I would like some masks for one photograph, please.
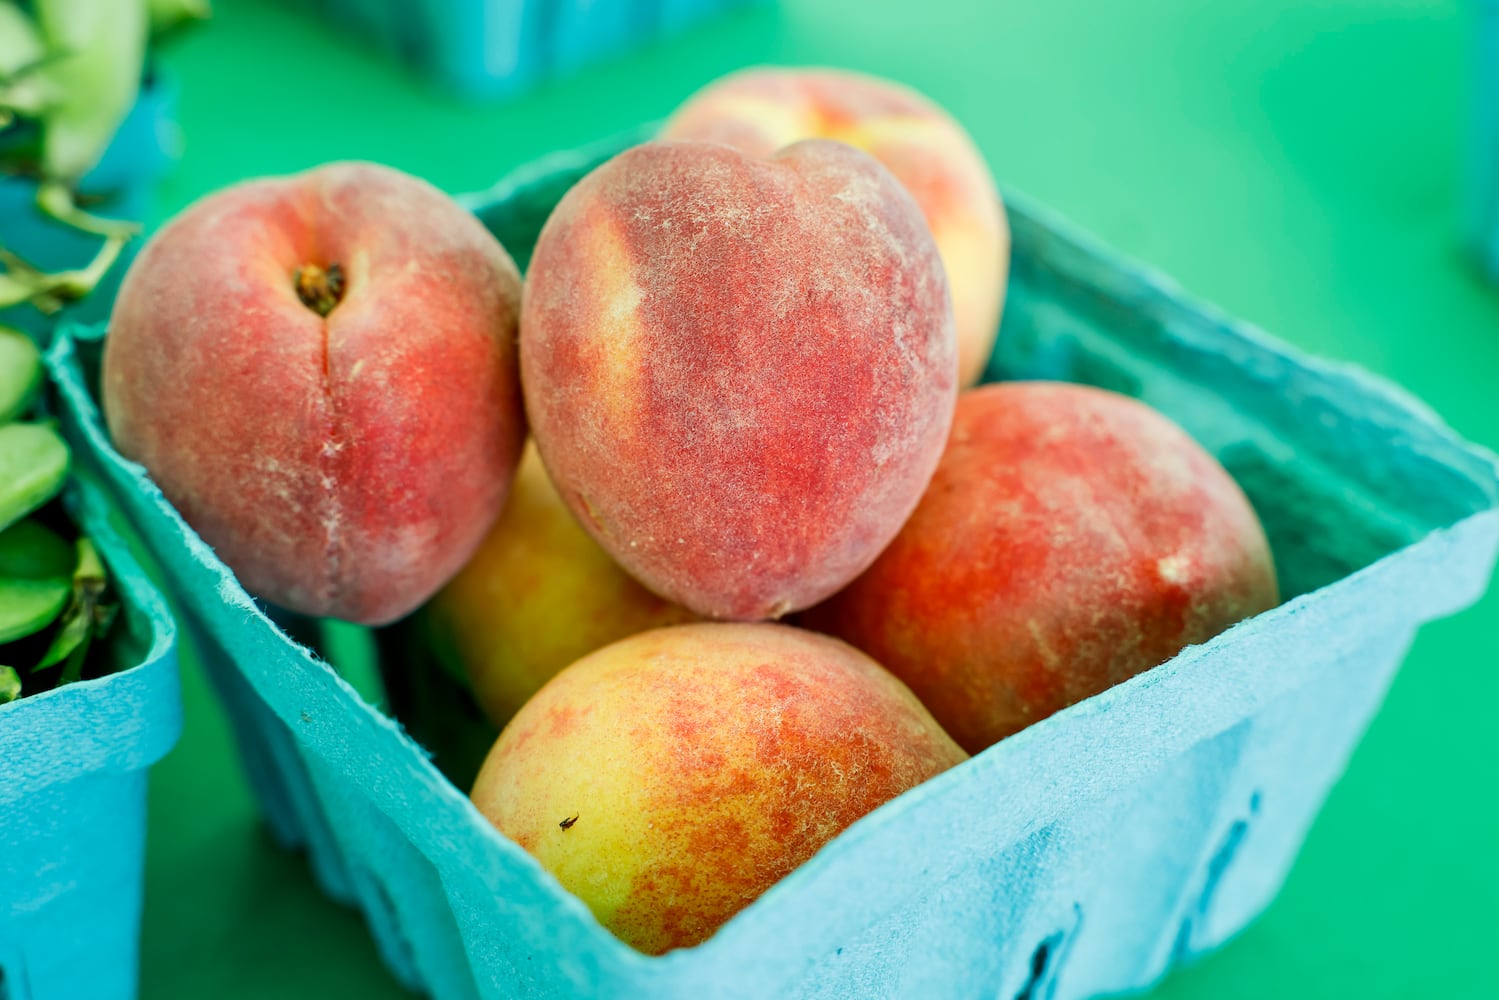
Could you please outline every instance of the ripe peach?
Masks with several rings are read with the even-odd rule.
[[[1009,254],[1009,232],[998,191],[983,158],[966,131],[943,110],[918,93],[890,81],[846,71],[760,68],[737,72],[711,84],[684,103],[667,122],[662,137],[722,142],[762,158],[795,141],[813,138],[835,139],[866,151],[886,166],[914,197],[935,237],[949,281],[956,320],[960,387],[978,383],[992,353],[1003,305]]]
[[[127,274],[114,307],[103,360],[102,405],[120,452],[146,466],[166,496],[252,592],[293,610],[369,623],[389,622],[416,608],[463,564],[499,511],[525,435],[514,346],[521,281],[511,258],[478,222],[435,188],[389,168],[353,163],[331,165],[291,177],[247,182],[201,199],[154,236]]]
[[[539,688],[570,663],[610,643],[645,630],[693,620],[692,613],[651,593],[627,574],[583,531],[552,485],[533,443],[525,450],[502,514],[471,559],[423,610],[429,632],[469,678],[477,702],[491,721],[502,727]]]
[[[902,684],[864,655],[837,640],[781,625],[693,624],[646,632],[602,649],[562,671],[525,706],[500,736],[478,777],[471,797],[481,812],[587,904],[602,924],[630,945],[651,955],[697,944],[863,814],[967,758]]]
[[[844,638],[878,659],[909,686],[963,747],[972,754],[1058,710],[1167,660],[1188,644],[1204,642],[1227,626],[1277,604],[1277,586],[1266,536],[1248,500],[1222,467],[1175,424],[1137,401],[1102,390],[1060,383],[1006,383],[973,389],[960,397],[948,448],[920,505],[895,541],[853,585],[806,615],[807,623]]]
[[[709,617],[755,621],[805,607],[837,590],[872,561],[914,507],[940,455],[956,394],[956,357],[946,284],[935,246],[910,196],[873,159],[841,143],[800,142],[763,161],[714,143],[650,143],[622,153],[587,176],[562,199],[543,229],[528,273],[521,331],[522,383],[535,438],[558,490],[593,537],[635,577],[656,593]]]

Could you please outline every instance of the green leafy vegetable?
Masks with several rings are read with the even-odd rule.
[[[64,440],[48,425],[31,423],[14,423],[0,426],[0,529],[5,529],[46,502],[61,489],[70,468],[70,455]]]
[[[0,325],[0,425],[13,420],[28,407],[41,383],[42,373],[42,359],[38,349],[25,334]]]
[[[0,0],[0,126],[7,124],[17,113],[30,117],[42,113],[57,97],[53,83],[40,72],[49,57],[39,32],[28,16],[12,0]]]
[[[3,172],[38,177],[36,204],[40,211],[72,229],[105,238],[103,244],[87,267],[49,274],[0,247],[0,310],[27,302],[46,314],[87,295],[118,258],[124,244],[140,230],[136,223],[92,214],[80,205],[76,189],[79,180],[97,164],[136,99],[145,70],[148,36],[209,15],[208,0],[0,0],[0,132],[22,118],[35,127],[5,149]]]
[[[34,520],[24,520],[0,533],[0,643],[9,642],[41,630],[51,624],[67,605],[73,589],[74,553],[67,542]]]
[[[21,697],[22,686],[20,677],[16,670],[10,666],[0,665],[0,706]]]
[[[45,50],[41,37],[35,26],[23,11],[10,0],[0,0],[0,76],[8,80],[19,75],[42,60]]]
[[[60,56],[40,71],[57,86],[57,99],[45,112],[43,163],[47,176],[71,184],[94,166],[135,100],[140,83],[149,21],[144,3],[139,0],[33,0],[36,21],[45,46]]]

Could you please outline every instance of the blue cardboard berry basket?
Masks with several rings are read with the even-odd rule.
[[[1009,196],[1014,262],[1000,345],[988,377],[1072,379],[1133,394],[1174,417],[1226,464],[1259,508],[1277,558],[1286,602],[1129,681],[1046,719],[866,816],[699,946],[649,958],[618,942],[521,849],[494,831],[401,727],[371,705],[328,662],[277,626],[169,505],[145,473],[111,449],[89,383],[100,334],[84,330],[57,340],[48,361],[64,392],[68,434],[159,557],[234,725],[246,767],[272,828],[285,843],[304,847],[325,890],[362,908],[386,962],[405,984],[440,998],[1023,996],[1073,998],[1146,986],[1183,958],[1216,946],[1245,925],[1273,899],[1331,785],[1338,779],[1419,626],[1470,604],[1485,590],[1499,549],[1499,462],[1456,437],[1424,405],[1360,370],[1310,359],[1189,299],[1165,278],[1112,254],[1022,198]],[[625,142],[550,156],[465,201],[523,264],[552,205],[586,172]],[[357,652],[332,655],[342,665],[369,659]]]
[[[111,573],[123,607],[106,641],[117,672],[0,705],[0,998],[7,1000],[128,1000],[136,995],[146,824],[146,770],[176,743],[181,727],[174,623],[163,601],[109,523],[109,507],[100,492],[77,481],[70,488],[77,521],[93,541]]]
[[[176,87],[170,78],[157,73],[143,85],[137,99],[100,160],[78,186],[87,209],[94,214],[125,220],[143,220],[150,213],[150,201],[158,181],[165,176],[177,159],[181,142],[176,119]],[[26,177],[0,177],[0,245],[48,272],[85,267],[102,245],[102,239],[71,229],[46,216],[36,206],[37,183]],[[81,302],[66,307],[58,317],[47,317],[27,304],[0,311],[0,322],[40,337],[63,317],[82,322],[103,321],[128,264],[139,244],[138,239],[127,244],[121,256],[93,292]]]
[[[717,15],[768,0],[314,0],[327,20],[358,32],[456,94],[471,98],[511,98],[547,79],[564,76],[594,62],[638,48]]]

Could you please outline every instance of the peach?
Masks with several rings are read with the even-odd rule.
[[[389,168],[344,162],[286,178],[249,181],[201,199],[154,236],[128,271],[114,308],[103,359],[102,402],[112,437],[123,454],[145,465],[166,496],[252,593],[295,611],[374,624],[395,620],[417,607],[465,562],[499,512],[526,433],[515,365],[520,276],[507,253],[472,216],[430,185]]]
[[[569,507],[603,548],[652,591],[708,617],[747,620],[777,617],[830,595],[870,563],[913,509],[941,453],[956,395],[956,356],[946,284],[935,246],[911,198],[875,160],[843,144],[815,141],[793,145],[764,161],[714,143],[650,143],[622,153],[586,176],[560,201],[540,235],[528,274],[522,314],[521,363],[526,406],[543,460]]]
[[[525,449],[502,514],[471,559],[422,611],[428,633],[468,679],[478,704],[493,723],[502,727],[542,685],[570,663],[612,642],[649,629],[691,621],[694,616],[688,610],[657,597],[624,572],[578,524],[550,482],[533,443]]]
[[[1217,461],[1167,418],[1135,400],[1099,389],[1060,383],[1009,383],[982,387],[961,395],[947,451],[921,503],[896,540],[853,585],[805,616],[808,624],[844,638],[873,656],[908,684],[960,744],[973,754],[1036,721],[1170,658],[1187,645],[1205,641],[1231,624],[1277,604],[1277,586],[1267,539],[1247,498]]]
[[[890,170],[915,198],[934,236],[948,276],[955,315],[961,387],[978,383],[992,353],[1003,305],[1009,254],[1009,232],[1000,197],[983,157],[965,130],[947,113],[920,94],[890,81],[846,71],[759,68],[737,72],[710,84],[683,104],[666,123],[662,137],[722,142],[757,156],[768,156],[780,148],[802,139],[821,138],[845,142],[871,154]]]
[[[859,817],[967,758],[904,686],[866,656],[836,640],[779,624],[689,624],[647,632],[602,649],[565,669],[525,706],[500,736],[477,779],[471,796],[479,811],[587,904],[602,924],[627,943],[651,955],[697,944]]]

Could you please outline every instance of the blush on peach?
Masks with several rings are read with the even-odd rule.
[[[462,565],[499,512],[525,436],[515,345],[521,279],[507,252],[472,216],[432,186],[389,168],[346,162],[291,177],[243,183],[202,199],[155,235],[129,270],[113,310],[103,358],[102,403],[114,443],[124,455],[145,465],[168,498],[251,592],[296,611],[369,623],[385,623],[412,611]]]

